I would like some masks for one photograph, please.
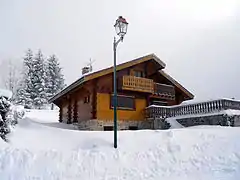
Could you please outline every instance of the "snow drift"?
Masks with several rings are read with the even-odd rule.
[[[212,127],[196,129],[186,128],[158,131],[122,131],[118,133],[118,140],[119,146],[118,150],[113,148],[113,132],[93,132],[70,130],[66,129],[66,125],[64,125],[64,129],[58,128],[48,126],[47,121],[43,119],[54,115],[47,111],[48,115],[42,112],[32,112],[28,113],[24,119],[20,121],[18,126],[13,134],[11,135],[9,144],[0,141],[0,174],[1,180],[10,179],[16,180],[30,179],[53,180],[68,180],[72,179],[81,180],[115,179],[124,180],[139,180],[143,179],[154,180],[180,180],[184,179],[195,180],[207,180],[220,179],[237,180],[240,176],[240,145],[239,140],[240,132],[240,128],[218,127]]]

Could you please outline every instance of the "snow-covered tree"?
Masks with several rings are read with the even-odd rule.
[[[9,59],[5,60],[3,60],[0,65],[0,75],[4,88],[8,89],[8,90],[12,91],[13,95],[13,100],[15,100],[16,94],[16,93],[20,79],[21,79],[20,77],[22,68],[21,61],[17,60]]]
[[[34,57],[30,48],[26,53],[23,63],[24,69],[22,79],[19,84],[19,87],[17,91],[17,103],[26,106],[30,108],[41,108],[47,104],[48,99],[60,91],[65,87],[64,80],[61,67],[60,68],[59,62],[55,55],[51,56],[45,61],[40,49]]]
[[[63,74],[62,73],[62,68],[61,68],[58,60],[56,56],[54,54],[47,59],[46,66],[46,84],[45,86],[48,99],[52,97],[54,95],[60,91],[65,87]]]
[[[30,82],[29,78],[30,77],[26,76],[26,79],[22,79],[18,86],[16,99],[15,101],[16,103],[24,106],[28,108],[31,108],[33,103],[32,98],[31,100],[31,95],[30,91],[29,84],[25,82]]]
[[[10,101],[10,100],[12,97],[12,92],[8,90],[2,89],[0,89],[0,136],[3,140],[8,141],[6,135],[10,133],[12,128],[18,123],[18,119],[23,117],[23,111],[22,113],[20,112],[15,108],[14,107]]]
[[[31,78],[32,87],[31,94],[31,99],[33,100],[33,104],[35,107],[40,109],[41,107],[47,103],[47,95],[45,89],[45,83],[46,77],[44,61],[43,55],[41,51],[40,49],[33,59],[32,68],[33,72]]]
[[[31,94],[33,89],[32,78],[34,73],[33,64],[33,51],[32,53],[31,49],[28,49],[24,58],[23,63],[23,69],[21,77],[21,80],[18,85],[17,93],[16,98],[16,103],[26,106],[28,106],[28,108],[31,108],[33,104],[33,97]]]

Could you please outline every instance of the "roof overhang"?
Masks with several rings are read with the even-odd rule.
[[[194,95],[185,88],[179,83],[169,75],[165,72],[162,70],[160,70],[159,73],[167,79],[174,85],[179,89],[185,94],[185,100],[190,100],[194,98]]]
[[[49,102],[52,103],[62,96],[66,94],[70,91],[76,88],[84,82],[84,76],[79,79],[75,81],[75,82],[68,86],[64,89],[49,99]]]
[[[164,69],[166,66],[166,64],[162,61],[154,54],[149,54],[151,55],[144,56],[127,62],[117,65],[116,69],[119,71],[123,69],[131,67],[141,63],[143,63],[147,61],[154,60],[159,66],[159,70],[162,69]],[[85,79],[86,81],[97,78],[98,77],[112,73],[113,73],[113,66],[90,74],[85,77]]]
[[[53,103],[58,99],[65,95],[69,92],[76,88],[83,83],[90,80],[103,76],[108,74],[113,73],[113,67],[110,67],[105,69],[97,71],[98,72],[88,73],[88,74],[83,76],[79,79],[77,80],[57,94],[55,95],[51,98],[49,100],[50,103]],[[152,60],[156,62],[159,66],[158,69],[160,70],[165,68],[166,66],[166,64],[162,61],[154,54],[150,54],[127,62],[117,65],[116,69],[119,71],[123,69],[131,67],[136,65],[142,63]]]

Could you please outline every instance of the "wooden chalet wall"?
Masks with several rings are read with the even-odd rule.
[[[155,66],[154,62],[147,62],[145,63],[139,64],[133,67],[121,70],[117,72],[118,85],[118,95],[122,95],[133,96],[135,97],[135,106],[136,104],[135,110],[122,110],[120,109],[117,111],[118,115],[118,119],[123,120],[144,120],[145,118],[144,110],[148,105],[148,97],[145,93],[137,92],[125,91],[121,90],[121,82],[119,81],[122,76],[127,75],[133,75],[134,77],[134,71],[132,70],[137,70],[145,72],[146,78],[148,78],[148,76],[157,72],[156,66]],[[110,106],[110,101],[111,95],[113,92],[113,74],[109,74],[98,78],[97,83],[97,119],[102,120],[112,120],[113,118],[113,110]],[[174,105],[178,102],[169,100],[167,101],[168,105]],[[161,83],[157,77],[155,82],[157,82]]]
[[[76,103],[75,101],[77,108],[77,121],[88,120],[93,118],[92,113],[93,94],[92,92],[93,90],[93,84],[90,83],[92,82],[85,83],[87,84],[75,93],[75,97]]]
[[[111,73],[88,81],[76,90],[68,94],[68,98],[62,101],[61,105],[60,112],[63,122],[68,123],[78,122],[92,119],[107,120],[113,120],[113,110],[110,106],[110,100],[113,93],[113,73]],[[117,72],[118,86],[118,94],[120,95],[135,96],[135,110],[118,110],[118,120],[144,120],[145,118],[144,110],[149,104],[149,94],[140,92],[128,91],[121,90],[121,84],[120,80],[122,76],[127,75],[134,75],[134,70],[139,70],[145,73],[146,77],[152,79],[156,82],[166,84],[171,84],[168,80],[157,73],[156,62],[154,61],[150,61],[128,68],[121,70]],[[176,90],[176,100],[165,100],[167,103],[167,105],[173,105],[178,104],[182,102],[183,98],[180,92]],[[86,103],[86,98],[89,100]]]
[[[113,118],[113,110],[110,106],[110,99],[113,92],[113,74],[109,74],[98,78],[96,85],[97,89],[96,87],[97,103],[96,101],[97,107],[97,111],[96,118],[100,120],[112,120]],[[122,120],[144,120],[144,115],[142,110],[146,107],[146,99],[144,98],[137,98],[135,99],[136,109],[134,110],[118,110],[118,118]],[[125,69],[117,72],[117,78],[121,77],[124,75],[128,75],[129,73],[129,69]],[[122,94],[129,95],[134,93],[128,93],[118,92],[118,94]]]
[[[66,123],[75,123],[81,121],[88,120],[94,118],[93,115],[93,111],[94,107],[93,102],[95,102],[96,96],[96,94],[94,97],[93,90],[94,85],[90,82],[88,82],[83,86],[85,87],[81,87],[70,94],[70,93],[61,101],[60,112],[60,118],[61,116],[63,122]]]
[[[68,117],[68,103],[64,101],[63,101],[62,105],[60,109],[60,110],[62,114],[62,119],[64,123],[67,123]]]

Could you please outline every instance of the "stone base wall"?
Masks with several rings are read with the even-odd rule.
[[[218,115],[213,115],[215,116],[211,116],[193,117],[189,118],[177,119],[177,121],[181,124],[186,127],[200,125],[215,125],[228,126],[227,121],[230,121],[230,125],[233,126],[240,126],[240,116],[236,116]]]
[[[101,120],[93,119],[95,120],[79,121],[78,126],[79,130],[83,130],[98,131],[102,131],[104,130],[104,126],[114,126],[114,124],[113,120]],[[139,129],[153,129],[153,121],[149,120],[139,121],[132,121],[122,120],[118,120],[118,130],[128,130],[130,126],[133,126],[138,128]]]
[[[233,121],[234,121],[233,126],[238,127],[240,126],[240,116],[234,116]]]
[[[233,126],[240,126],[240,115],[238,116],[217,115],[212,116],[192,117],[190,118],[176,119],[179,123],[186,127],[200,125],[215,125],[228,126],[227,121],[230,121],[230,125]],[[118,130],[129,130],[130,125],[131,126],[136,127],[140,130],[143,129],[165,129],[164,119],[150,119],[152,120],[136,121],[118,120]],[[102,120],[92,119],[94,120],[79,121],[78,123],[74,123],[78,128],[80,130],[98,131],[102,131],[104,130],[104,126],[114,126],[113,120]]]
[[[164,123],[164,119],[154,119],[153,122],[153,129],[163,129]]]

